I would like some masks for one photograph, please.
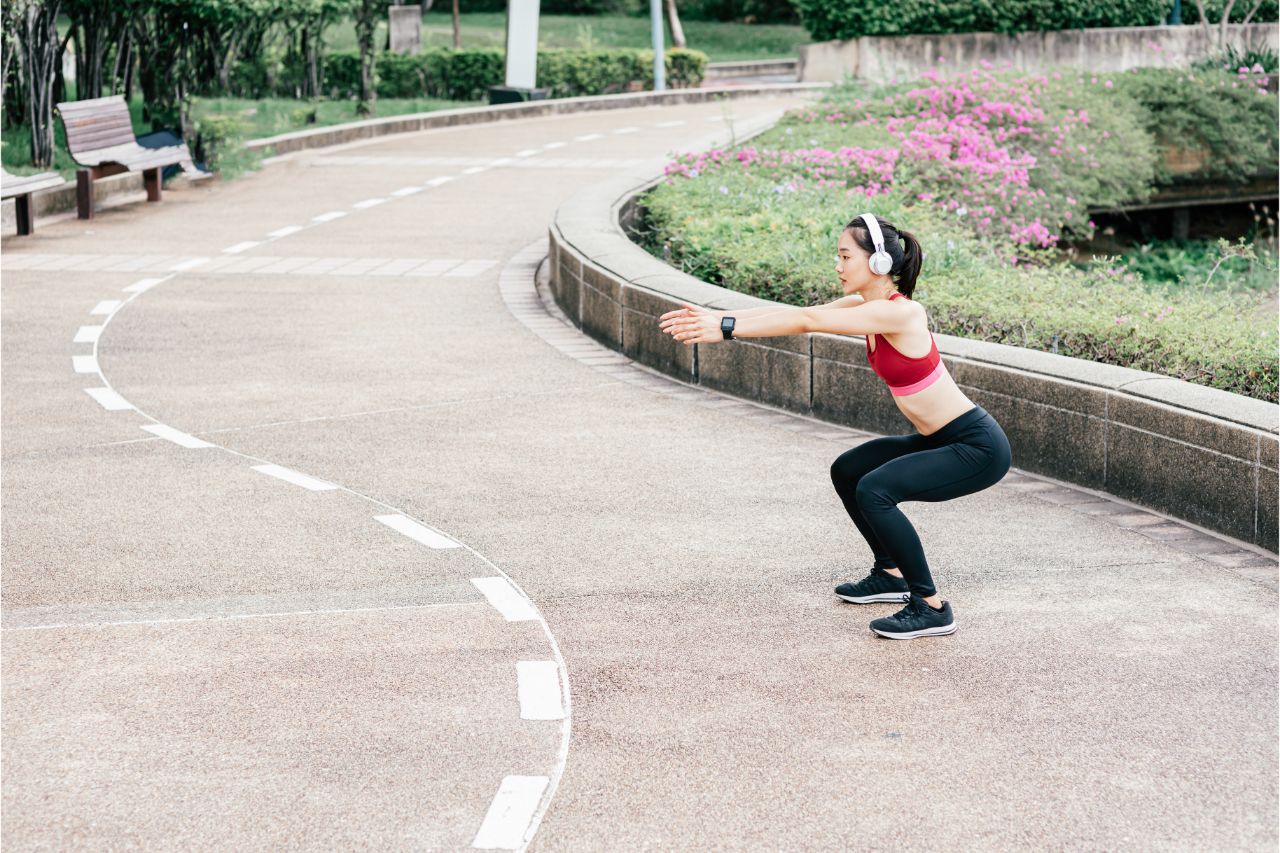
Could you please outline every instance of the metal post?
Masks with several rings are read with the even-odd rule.
[[[650,0],[650,11],[653,49],[654,53],[654,91],[665,91],[665,79],[664,75],[665,69],[663,44],[664,40],[661,0]]]
[[[1173,7],[1168,19],[1168,23],[1171,25],[1181,25],[1181,0],[1174,0]]]

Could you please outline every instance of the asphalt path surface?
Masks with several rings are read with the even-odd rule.
[[[1276,565],[1262,557],[1240,571],[1036,495],[1020,475],[960,500],[906,505],[960,628],[953,636],[900,643],[875,636],[866,625],[898,607],[840,603],[831,587],[866,574],[872,558],[833,492],[827,469],[852,439],[663,392],[664,378],[623,381],[627,366],[542,310],[532,282],[554,209],[576,191],[620,170],[658,172],[666,157],[804,102],[787,96],[471,125],[292,156],[239,181],[169,192],[163,203],[106,209],[93,222],[62,221],[3,244],[3,844],[6,850],[665,849],[1274,850],[1277,820]]]

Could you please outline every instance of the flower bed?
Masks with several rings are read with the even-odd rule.
[[[836,90],[820,106],[795,112],[749,146],[680,157],[667,166],[668,179],[646,196],[639,227],[647,247],[694,275],[727,287],[794,304],[814,304],[840,296],[832,258],[840,229],[855,214],[870,209],[915,233],[924,245],[927,261],[915,297],[926,305],[935,331],[1030,347],[1161,373],[1275,402],[1277,398],[1277,335],[1274,320],[1240,308],[1261,298],[1258,293],[1169,287],[1107,262],[1081,268],[1065,263],[1056,245],[1093,234],[1087,209],[1142,200],[1169,174],[1148,102],[1165,102],[1171,90],[1197,89],[1188,116],[1217,101],[1218,119],[1238,135],[1256,134],[1261,143],[1229,159],[1209,156],[1217,175],[1275,169],[1277,99],[1266,91],[1265,75],[1145,71],[1095,77],[1074,72],[1021,76],[985,70],[946,80],[933,73],[928,79],[864,94],[848,88]],[[1201,133],[1198,140],[1211,149],[1221,134]]]

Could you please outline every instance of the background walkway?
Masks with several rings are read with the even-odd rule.
[[[828,466],[856,437],[710,404],[657,378],[638,383],[606,371],[620,361],[536,310],[530,279],[547,223],[564,198],[615,170],[651,163],[734,122],[763,118],[801,101],[777,98],[587,114],[450,129],[295,157],[239,182],[166,194],[164,204],[107,210],[91,223],[63,222],[3,245],[4,847],[423,849],[512,846],[534,831],[533,849],[1064,849],[1272,849],[1276,838],[1276,591],[1274,559],[1227,567],[1129,528],[1164,521],[1140,512],[1128,528],[1034,495],[1037,484],[1015,475],[977,496],[906,506],[961,628],[949,639],[903,643],[876,638],[866,624],[895,607],[840,604],[830,587],[865,574],[872,560],[829,485]]]

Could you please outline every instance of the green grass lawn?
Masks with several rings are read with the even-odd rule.
[[[696,21],[682,22],[688,47],[707,53],[710,62],[798,57],[797,46],[812,41],[803,27],[796,25],[757,25]],[[651,44],[649,19],[645,17],[542,15],[539,19],[539,45],[544,48],[609,47],[649,48]],[[505,13],[470,13],[460,15],[462,47],[504,47]],[[424,45],[447,47],[452,46],[452,26],[450,14],[432,11],[424,17]],[[326,31],[326,44],[330,50],[357,50],[353,24],[347,20]],[[385,44],[386,26],[381,24],[375,37],[375,44]],[[672,46],[668,32],[664,37],[666,46]]]
[[[194,117],[197,124],[206,116],[232,116],[244,123],[246,139],[267,137],[295,130],[338,124],[359,120],[354,101],[301,101],[285,99],[198,98],[194,103]],[[25,125],[5,130],[0,141],[0,157],[6,170],[13,174],[28,174],[44,171],[30,166],[30,131]],[[451,101],[435,99],[377,99],[375,118],[486,104],[482,101]],[[53,170],[72,180],[76,167],[67,151],[61,123],[55,118],[55,160]],[[151,131],[150,125],[142,120],[142,102],[140,96],[136,96],[130,107],[135,134],[142,135]],[[307,124],[306,115],[315,110],[316,122]]]

